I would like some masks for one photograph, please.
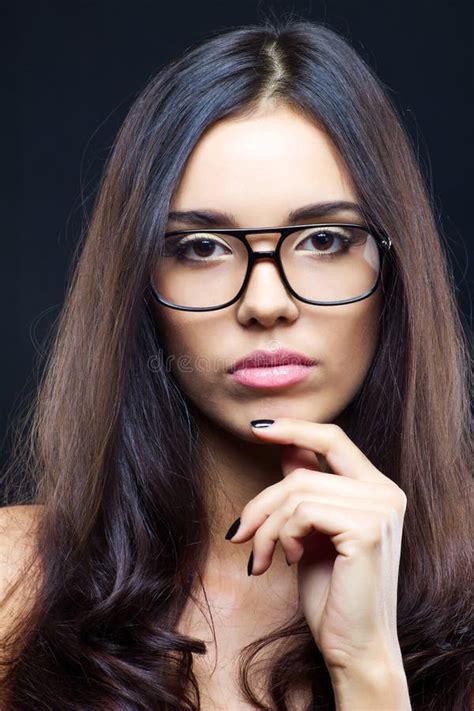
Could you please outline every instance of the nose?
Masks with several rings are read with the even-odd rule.
[[[258,321],[267,328],[280,319],[292,322],[298,317],[299,308],[294,298],[287,289],[282,280],[278,265],[275,260],[275,251],[253,251],[254,260],[246,287],[237,304],[237,316],[242,325]]]

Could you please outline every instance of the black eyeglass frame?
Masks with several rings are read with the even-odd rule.
[[[300,301],[314,305],[329,306],[357,302],[369,297],[377,288],[379,284],[383,266],[384,258],[393,245],[390,238],[367,226],[354,223],[317,223],[311,224],[286,226],[282,227],[256,228],[220,229],[209,228],[199,229],[177,230],[165,233],[164,239],[179,234],[190,234],[202,232],[209,234],[221,234],[233,236],[243,242],[248,252],[248,264],[241,288],[233,299],[219,306],[205,307],[197,307],[179,306],[161,297],[155,289],[151,277],[150,282],[151,293],[157,302],[170,308],[187,311],[213,311],[228,307],[240,299],[249,281],[253,266],[257,260],[265,258],[273,260],[276,264],[283,283],[290,293]],[[367,292],[359,296],[345,300],[321,302],[307,299],[301,296],[292,288],[285,274],[280,254],[282,244],[287,237],[294,232],[310,228],[324,228],[327,227],[350,227],[362,229],[375,239],[381,258],[379,272],[374,286]],[[254,251],[246,238],[247,234],[265,234],[279,231],[280,237],[275,249],[267,251]]]

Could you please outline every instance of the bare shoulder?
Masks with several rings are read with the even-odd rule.
[[[0,567],[13,565],[15,560],[19,560],[30,548],[33,542],[37,525],[43,509],[43,505],[13,505],[15,506],[0,507]]]
[[[21,529],[24,530],[26,524],[29,528],[32,523],[37,521],[39,516],[45,507],[39,504],[33,504],[31,505],[15,505],[0,507],[0,535],[9,530],[13,530],[17,531]]]
[[[0,508],[0,636],[6,631],[11,620],[20,610],[25,608],[33,590],[28,578],[28,561],[29,555],[34,549],[36,527],[43,509],[43,505],[14,505]],[[10,591],[17,581],[22,581],[10,596]]]

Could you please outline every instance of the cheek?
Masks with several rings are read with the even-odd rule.
[[[197,314],[188,314],[176,311],[170,313],[167,308],[166,313],[160,311],[157,320],[157,328],[159,335],[160,343],[163,348],[168,370],[172,372],[178,382],[188,392],[198,391],[202,393],[202,387],[212,382],[216,375],[216,364],[212,357],[213,352],[212,345],[216,338],[217,326],[203,319],[198,320]]]
[[[381,308],[380,298],[370,302],[361,302],[357,309],[357,304],[347,305],[353,307],[351,311],[340,312],[337,318],[333,319],[332,326],[328,331],[328,335],[325,346],[327,383],[331,386],[337,387],[343,397],[349,401],[355,394],[362,383],[373,360],[377,346],[379,334],[379,320]]]

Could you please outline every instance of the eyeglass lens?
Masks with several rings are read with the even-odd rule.
[[[348,226],[328,226],[319,228],[309,228],[293,232],[286,237],[281,248],[281,259],[286,277],[296,293],[306,299],[323,302],[337,301],[355,298],[367,292],[375,285],[380,269],[380,255],[375,238],[365,228]],[[201,307],[211,307],[225,304],[236,296],[242,286],[248,266],[248,252],[243,242],[231,235],[197,231],[189,234],[177,234],[166,238],[152,276],[153,285],[158,294],[166,300],[178,306]]]

